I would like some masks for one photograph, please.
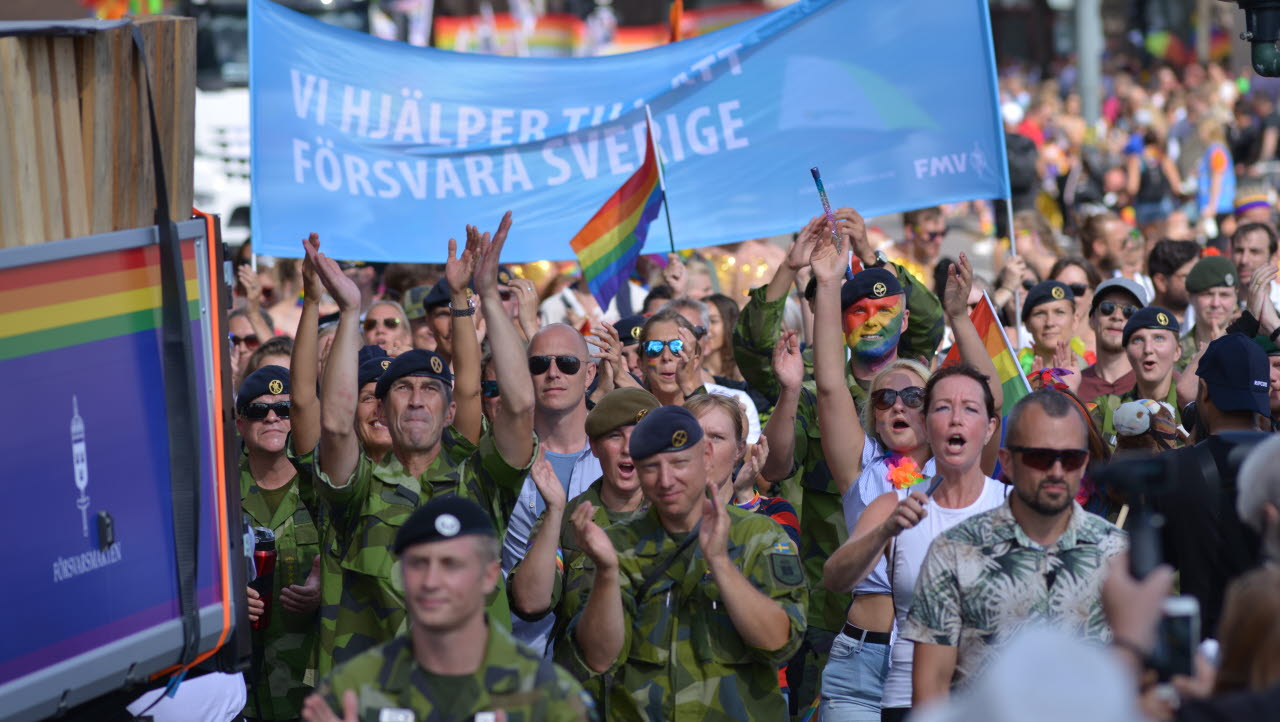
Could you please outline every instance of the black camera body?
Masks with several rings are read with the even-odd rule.
[[[1280,0],[1234,0],[1244,12],[1246,21],[1246,31],[1240,36],[1251,44],[1251,63],[1256,73],[1270,78],[1280,76],[1280,49],[1276,46],[1280,38]],[[1223,0],[1229,3],[1233,0]]]

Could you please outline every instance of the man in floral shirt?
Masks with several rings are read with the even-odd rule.
[[[1045,389],[1023,398],[1008,417],[1006,447],[1000,450],[1000,461],[1015,486],[1006,503],[961,523],[936,538],[926,556],[903,636],[915,642],[913,705],[947,695],[952,684],[977,675],[997,648],[1027,625],[1053,625],[1091,642],[1107,643],[1111,636],[1103,615],[1100,594],[1107,559],[1127,550],[1126,534],[1108,522],[1084,511],[1074,499],[1088,462],[1087,424],[1077,405],[1057,390]]]

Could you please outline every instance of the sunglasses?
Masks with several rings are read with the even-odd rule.
[[[669,348],[672,354],[678,356],[680,355],[684,345],[683,339],[673,339],[669,341],[651,340],[644,343],[644,353],[651,358],[655,358],[661,355],[664,348]]]
[[[1079,449],[1055,449],[1032,447],[1008,446],[1009,451],[1020,454],[1024,464],[1033,469],[1047,471],[1060,461],[1064,471],[1073,471],[1083,467],[1088,457],[1088,451]]]
[[[530,373],[536,376],[545,373],[549,370],[553,358],[559,371],[567,375],[576,375],[581,368],[582,362],[578,357],[565,355],[557,356],[531,356],[528,360],[528,366]]]
[[[384,328],[390,330],[394,330],[400,327],[401,319],[397,317],[390,317],[381,319]],[[363,327],[366,332],[371,331],[377,327],[378,323],[378,319],[365,319],[363,322]]]
[[[249,349],[253,350],[259,347],[261,343],[259,337],[255,334],[250,334],[243,336],[239,336],[229,333],[228,337],[230,344],[234,347],[243,344]]]
[[[905,406],[912,408],[919,408],[923,406],[925,397],[925,388],[917,386],[911,386],[900,390],[890,389],[880,389],[872,392],[871,399],[876,409],[887,410],[894,406],[895,402],[900,398]]]
[[[949,227],[944,227],[942,231],[924,232],[921,227],[917,226],[915,228],[915,232],[923,238],[933,242],[940,239],[948,233]]]
[[[488,398],[496,398],[500,395],[498,381],[496,380],[483,380],[481,383],[481,392],[483,397]]]
[[[1118,307],[1126,320],[1130,318],[1138,311],[1137,307],[1130,305],[1122,305],[1112,301],[1103,301],[1098,304],[1098,311],[1103,316],[1109,316],[1113,314]]]
[[[291,405],[290,401],[279,401],[270,404],[258,402],[249,404],[244,407],[241,414],[243,418],[251,420],[263,420],[268,416],[269,412],[274,411],[279,419],[288,419],[290,415],[290,409]]]

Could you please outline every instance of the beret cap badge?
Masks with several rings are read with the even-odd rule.
[[[389,367],[391,362],[390,359],[385,359],[381,361],[381,367],[384,371]]]
[[[877,282],[873,287],[873,293],[877,298],[884,297],[887,292],[887,285],[881,282]]]
[[[671,445],[678,448],[683,446],[687,442],[688,438],[686,432],[683,430],[678,430],[673,433],[671,440]]]
[[[458,518],[451,514],[442,514],[436,518],[434,524],[435,528],[442,536],[451,537],[457,535],[461,528],[461,524]]]
[[[1168,316],[1163,313],[1158,313],[1156,317],[1157,323],[1163,326],[1169,324],[1169,320]]]
[[[438,374],[442,371],[443,363],[439,356],[432,356],[430,360],[430,364],[432,371]]]
[[[278,379],[272,379],[268,385],[268,390],[273,394],[282,394],[284,387],[283,382]]]
[[[1056,286],[1051,289],[1051,296],[1056,300],[1062,300],[1065,296],[1065,292],[1063,288],[1059,286]]]

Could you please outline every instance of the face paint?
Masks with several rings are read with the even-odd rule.
[[[857,301],[843,312],[843,322],[846,343],[852,351],[855,360],[865,363],[883,359],[897,348],[902,331],[904,315],[904,297],[900,294],[877,299],[868,298]]]

